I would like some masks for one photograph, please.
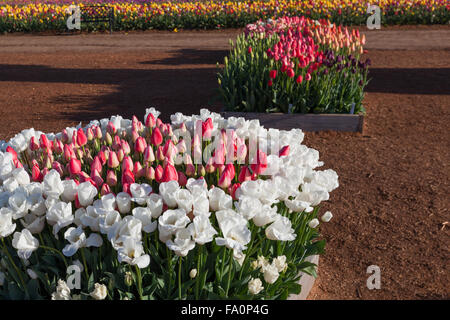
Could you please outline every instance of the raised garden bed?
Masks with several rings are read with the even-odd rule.
[[[295,114],[273,113],[239,112],[225,111],[220,113],[224,118],[235,117],[243,117],[249,120],[256,119],[260,120],[260,124],[267,128],[271,128],[287,130],[294,128],[299,128],[303,130],[312,132],[317,131],[332,131],[355,132],[363,132],[364,115],[360,114]]]

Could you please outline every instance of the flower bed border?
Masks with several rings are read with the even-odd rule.
[[[249,120],[258,119],[263,126],[267,128],[272,128],[286,130],[298,128],[308,132],[327,131],[358,132],[363,133],[364,115],[360,114],[295,114],[273,113],[240,112],[226,111],[222,111],[221,114],[224,118],[235,117],[243,117]]]
[[[315,282],[316,278],[303,272],[301,272],[302,275],[298,283],[299,284],[301,285],[301,291],[298,295],[292,294],[289,296],[287,300],[306,300],[308,297],[312,289]],[[319,255],[314,255],[306,258],[305,261],[307,261],[316,264],[316,271],[317,273],[319,262]]]

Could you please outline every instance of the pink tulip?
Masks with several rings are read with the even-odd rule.
[[[40,147],[38,142],[36,138],[34,136],[32,137],[31,137],[30,141],[30,145],[29,147],[31,151],[35,151],[39,149]]]
[[[225,170],[220,177],[218,182],[218,186],[224,189],[228,188],[231,184],[231,180],[229,176]]]
[[[98,156],[99,159],[102,166],[106,164],[107,162],[106,156],[104,151],[100,151],[97,156]]]
[[[192,164],[186,164],[186,175],[190,177],[193,177],[195,174],[195,166]]]
[[[263,173],[266,170],[267,166],[267,156],[263,151],[259,150],[257,152],[257,156],[256,163],[251,164],[251,168],[253,172],[254,173],[258,175]]]
[[[133,171],[134,167],[132,158],[129,156],[128,156],[123,159],[122,167],[122,171],[128,170]]]
[[[129,143],[125,140],[122,139],[121,142],[121,147],[125,155],[126,155],[130,154],[131,150]]]
[[[145,174],[146,179],[150,180],[150,181],[155,179],[155,172],[154,168],[150,166],[147,166],[144,168]]]
[[[125,156],[124,152],[121,148],[117,153],[117,157],[120,163],[121,162],[122,162]]]
[[[135,143],[135,151],[142,154],[147,146],[147,144],[145,140],[146,139],[142,137],[138,137]]]
[[[105,183],[104,183],[101,188],[101,192],[100,190],[101,196],[104,196],[108,194],[112,193],[112,192],[109,185]]]
[[[163,161],[165,158],[163,150],[163,147],[162,146],[158,146],[157,148],[156,155],[156,159],[160,161]]]
[[[144,151],[144,155],[143,157],[144,163],[153,163],[151,162],[155,161],[155,156],[153,150],[151,146],[147,146],[145,150]]]
[[[108,163],[108,167],[111,168],[117,168],[120,164],[119,160],[118,159],[117,155],[114,151],[110,151],[112,152],[109,152]]]
[[[145,173],[142,166],[140,162],[135,162],[133,172],[136,178],[139,178],[145,175]]]
[[[152,128],[156,125],[156,121],[154,115],[151,113],[149,113],[146,118],[145,123],[146,127]]]
[[[44,149],[50,148],[50,143],[46,135],[45,134],[41,134],[40,138],[39,142],[40,140],[40,146],[43,150]]]
[[[100,174],[97,170],[94,170],[91,174],[91,179],[95,182],[96,186],[100,186],[102,185],[104,181]]]
[[[98,125],[95,129],[95,136],[97,139],[101,139],[103,135],[101,128]]]
[[[55,139],[54,144],[54,151],[58,154],[60,154],[64,152],[64,145],[61,140],[57,139]]]
[[[31,180],[37,182],[42,182],[43,178],[43,177],[40,170],[38,165],[34,165],[32,168],[32,176]]]
[[[119,136],[117,134],[113,139],[112,148],[114,151],[118,151],[121,147],[121,140]]]
[[[230,193],[233,199],[234,200],[238,200],[236,196],[236,192],[239,187],[240,187],[240,183],[236,183],[231,186],[231,188]]]
[[[135,183],[135,178],[133,172],[129,170],[125,170],[122,175],[122,185],[131,184]]]
[[[55,161],[52,164],[52,168],[56,170],[61,175],[59,176],[63,176],[64,172],[64,168],[59,162]]]
[[[109,133],[112,137],[112,135],[116,134],[117,130],[111,121],[110,120],[107,126],[107,133]]]
[[[206,121],[202,122],[202,137],[207,140],[211,139],[212,132],[213,128],[213,122],[211,118],[208,118]]]
[[[113,187],[117,185],[117,177],[116,173],[113,170],[109,170],[107,173],[106,180],[107,185],[110,185],[108,186]]]
[[[153,145],[158,146],[162,143],[163,139],[160,129],[158,127],[154,129],[151,136],[151,142]]]
[[[88,127],[87,130],[87,137],[88,141],[92,141],[94,138],[94,133],[92,127]]]
[[[162,166],[160,165],[158,165],[155,170],[155,179],[158,183],[162,182],[163,174],[164,170]]]
[[[10,153],[12,155],[13,161],[17,161],[18,159],[18,155],[16,151],[10,146],[9,145],[6,149],[6,152]]]

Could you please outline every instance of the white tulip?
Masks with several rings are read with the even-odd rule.
[[[59,230],[69,225],[73,222],[74,217],[72,213],[72,202],[66,203],[61,201],[52,205],[46,215],[46,218],[49,224],[53,226],[53,232],[55,237]]]
[[[47,209],[46,205],[45,204],[45,200],[42,195],[42,194],[35,192],[37,193],[31,193],[27,199],[29,203],[30,207],[30,212],[35,215],[38,216],[42,216],[46,213]]]
[[[313,219],[308,223],[309,227],[314,229],[315,228],[319,225],[319,220],[315,218]]]
[[[288,266],[286,262],[286,256],[282,255],[283,256],[278,256],[277,258],[273,259],[272,264],[277,268],[278,272],[282,272],[286,271],[286,270]]]
[[[70,295],[70,289],[67,285],[66,282],[60,279],[59,281],[58,279],[58,284],[56,290],[56,292],[52,293],[52,300],[70,300],[72,299]]]
[[[19,186],[18,182],[13,178],[15,177],[11,177],[3,181],[3,186],[4,190],[10,193],[13,193]]]
[[[252,219],[256,226],[261,227],[266,225],[276,220],[278,216],[277,209],[277,207],[272,207],[269,205],[263,205],[262,207],[256,214]]]
[[[179,189],[179,185],[177,181],[173,180],[172,181],[166,182],[161,183],[159,187],[159,192],[161,196],[162,196],[164,201],[169,208],[173,208],[177,206],[177,202],[175,196],[176,193]]]
[[[100,232],[103,234],[108,234],[108,233],[114,225],[122,219],[120,213],[114,210],[109,212],[105,215],[99,218],[99,224]]]
[[[122,214],[130,213],[131,209],[131,198],[129,194],[124,192],[119,192],[116,197],[116,201],[118,209],[118,211]]]
[[[272,284],[278,279],[279,275],[279,273],[277,267],[274,265],[268,265],[263,268],[264,279],[267,283]]]
[[[190,221],[190,220],[186,213],[183,209],[176,209],[174,210],[168,210],[163,213],[158,219],[158,223],[159,237],[162,242],[166,242],[169,238],[179,230],[185,228]]]
[[[333,216],[331,212],[330,211],[326,211],[328,212],[325,212],[323,216],[321,218],[322,221],[325,222],[329,222],[332,218]]]
[[[158,194],[154,193],[150,194],[150,195],[147,200],[147,206],[151,212],[152,218],[157,218],[161,215],[163,208],[163,201],[162,197]]]
[[[155,231],[157,227],[157,221],[152,221],[152,217],[150,209],[146,207],[137,207],[132,210],[132,215],[138,219],[142,222],[142,230],[147,233],[151,233]]]
[[[28,142],[25,137],[22,133],[18,133],[11,139],[9,143],[10,143],[14,150],[18,153],[20,153],[26,150],[28,146]]]
[[[135,239],[140,241],[142,237],[142,222],[138,219],[133,216],[129,215],[124,217],[123,219],[115,223],[111,228],[108,233],[108,238],[111,242],[113,247],[117,250],[118,247],[122,246],[122,245],[126,239],[131,238]]]
[[[8,236],[13,233],[16,227],[16,225],[12,220],[12,211],[8,208],[1,208],[0,211],[0,237],[3,238]]]
[[[117,206],[116,202],[116,198],[114,194],[113,193],[109,193],[109,194],[102,196],[101,199],[102,208],[106,210],[107,211],[113,211],[115,210]]]
[[[68,228],[64,234],[64,238],[70,242],[63,248],[62,252],[65,256],[70,257],[74,255],[80,248],[87,247],[100,247],[103,243],[101,236],[95,233],[91,233],[87,238],[81,226],[76,228],[72,227]]]
[[[61,196],[62,200],[66,202],[73,201],[75,200],[76,195],[78,191],[78,186],[75,182],[74,180],[64,180],[62,182],[64,190]]]
[[[247,226],[247,221],[238,214],[230,210],[217,211],[216,215],[223,237],[216,237],[216,244],[220,246],[226,246],[227,248],[239,251],[243,251],[247,248],[246,245],[250,242],[251,238],[251,233]]]
[[[212,225],[208,217],[202,215],[194,217],[193,222],[189,224],[188,228],[195,242],[201,245],[208,243],[212,241],[217,232]]]
[[[45,216],[37,216],[33,214],[27,214],[22,220],[21,218],[21,222],[24,228],[28,229],[32,234],[37,234],[41,233],[45,226]]]
[[[90,294],[91,297],[96,300],[103,300],[106,298],[107,294],[107,287],[103,284],[95,283],[94,288],[94,289]]]
[[[81,206],[86,207],[92,204],[94,200],[98,193],[97,189],[89,182],[83,182],[85,183],[81,183],[78,187],[78,199]]]
[[[57,170],[51,169],[45,176],[43,182],[43,191],[45,195],[50,197],[57,198],[64,192],[64,186],[61,180],[60,175]]]
[[[258,278],[251,278],[251,279],[248,284],[248,289],[250,293],[255,295],[260,293],[264,288],[262,285],[262,281]]]
[[[9,205],[10,207],[13,211],[13,218],[15,219],[19,219],[25,216],[28,212],[30,208],[30,204],[28,200],[28,194],[26,190],[22,187],[16,189],[9,199]]]
[[[186,187],[192,194],[204,194],[208,192],[207,185],[205,179],[199,179],[189,178],[187,182]]]
[[[274,223],[267,227],[265,231],[267,238],[271,240],[286,241],[291,241],[295,240],[296,236],[295,231],[292,227],[291,221],[287,217],[279,216]]]
[[[193,201],[193,197],[191,193],[186,189],[180,189],[178,190],[177,190],[174,196],[175,196],[175,201],[176,201],[179,208],[185,210],[186,212],[190,212],[192,211]]]
[[[193,195],[193,212],[194,216],[197,216],[202,215],[208,217],[211,215],[210,210],[209,212],[210,204],[207,196],[207,192],[202,194],[198,193]]]
[[[89,227],[92,231],[96,232],[100,231],[99,224],[99,220],[101,216],[104,216],[102,209],[99,209],[93,206],[87,206],[85,214],[80,217],[81,224],[84,228]]]
[[[130,185],[130,191],[133,197],[130,199],[140,205],[144,205],[145,204],[148,197],[152,191],[152,187],[150,185],[146,184],[140,184],[134,183]]]
[[[140,240],[136,240],[136,239],[129,237],[123,242],[123,245],[118,248],[118,260],[120,263],[124,262],[133,265],[137,265],[140,269],[145,268],[149,265],[150,261],[150,256],[144,253],[144,249]]]
[[[249,220],[251,219],[262,210],[262,205],[260,201],[258,199],[246,196],[241,196],[236,204],[237,210],[245,219]]]
[[[31,279],[38,279],[38,275],[31,269],[28,268],[26,271],[28,275],[29,275]]]
[[[191,269],[190,273],[189,274],[190,278],[193,279],[196,277],[198,272],[197,273],[197,269]]]
[[[232,208],[232,200],[231,196],[227,195],[221,188],[216,187],[209,190],[208,194],[210,205],[210,209],[213,211],[223,210]]]
[[[28,173],[26,172],[24,168],[17,168],[12,171],[12,175],[19,185],[25,186],[29,184],[30,184],[30,177]]]
[[[39,240],[32,236],[31,232],[27,229],[24,229],[20,232],[15,232],[13,236],[12,245],[17,250],[18,256],[22,259],[27,260],[31,256],[32,252],[36,250],[39,246]]]
[[[185,257],[188,253],[191,250],[195,247],[195,243],[192,239],[192,238],[191,234],[189,230],[185,228],[178,230],[175,235],[175,239],[173,241],[169,239],[166,243],[166,244],[169,249],[174,251],[176,255],[181,257]]]

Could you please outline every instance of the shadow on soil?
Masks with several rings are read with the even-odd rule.
[[[367,92],[395,93],[401,94],[423,94],[446,95],[450,95],[450,68],[418,68],[414,69],[398,68],[374,68],[369,70],[369,78],[372,79],[366,89]]]
[[[210,64],[215,65],[218,63],[223,64],[225,55],[226,57],[230,52],[227,50],[207,50],[185,49],[176,50],[173,56],[164,59],[153,61],[146,61],[141,64],[147,64],[170,65],[180,65],[203,64],[201,65]]]
[[[219,111],[221,106],[217,99],[217,91],[216,68],[162,69],[85,69],[55,68],[39,65],[10,65],[0,64],[0,81],[15,82],[56,83],[66,83],[74,85],[73,95],[68,89],[66,95],[60,95],[47,101],[49,105],[76,106],[73,112],[62,111],[54,117],[76,121],[86,121],[116,114],[129,118],[133,115],[140,117],[144,116],[145,108],[152,106],[162,111],[161,119],[167,121],[170,115],[180,111],[187,114],[197,113],[201,108],[207,107],[215,111]],[[84,92],[76,87],[83,84],[95,84],[108,85],[112,87],[106,94],[96,91]]]

